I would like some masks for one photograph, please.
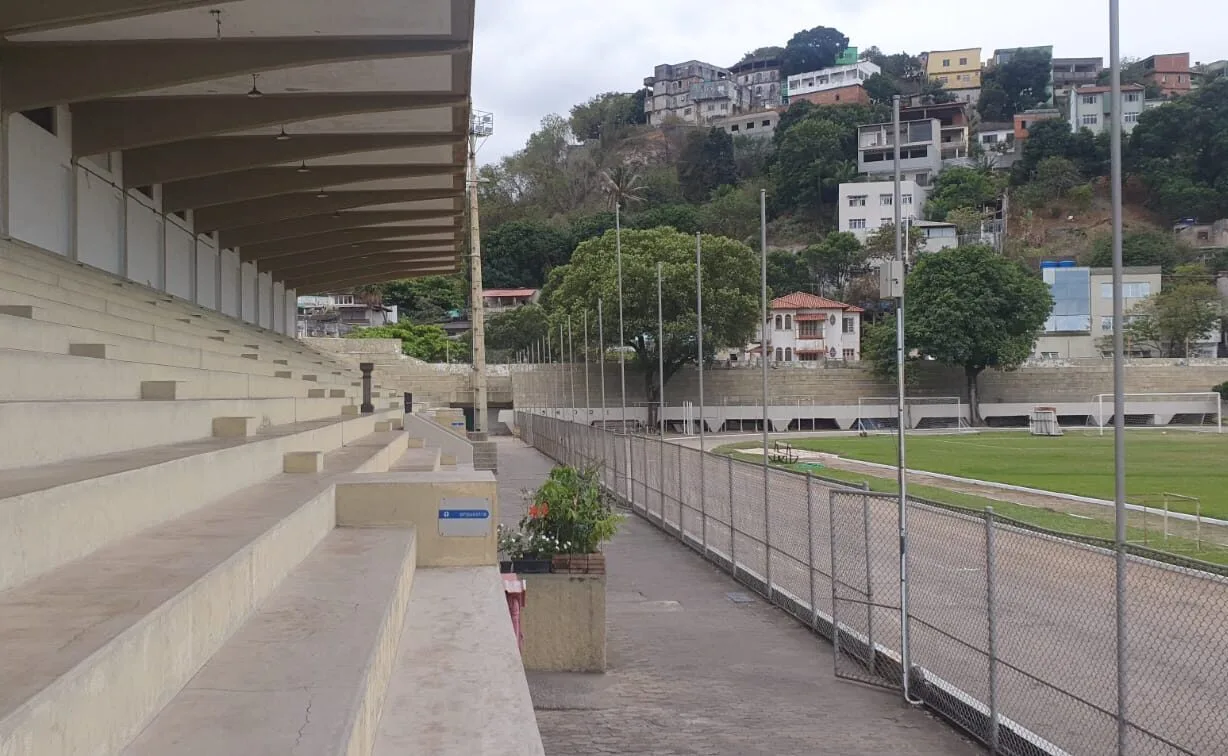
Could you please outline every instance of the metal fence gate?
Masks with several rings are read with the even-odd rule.
[[[856,491],[831,490],[830,495],[830,541],[832,568],[833,645],[836,677],[897,689],[902,686],[900,655],[899,553],[893,546],[898,542],[893,533],[898,521],[896,496]]]

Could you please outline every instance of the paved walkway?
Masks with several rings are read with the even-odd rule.
[[[549,756],[587,756],[591,754],[652,754],[656,756],[784,756],[822,754],[975,754],[983,751],[923,711],[906,708],[897,694],[834,679],[831,647],[787,615],[754,596],[752,603],[733,603],[728,593],[754,594],[640,518],[630,517],[617,538],[606,548],[608,571],[608,671],[605,675],[530,674],[530,685],[546,751]],[[499,491],[502,521],[513,523],[521,516],[520,489],[535,486],[550,468],[550,460],[516,440],[499,439]]]

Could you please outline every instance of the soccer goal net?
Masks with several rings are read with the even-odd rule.
[[[1214,392],[1181,392],[1175,393],[1147,392],[1125,394],[1124,423],[1127,427],[1159,427],[1200,428],[1222,433],[1223,401],[1219,394]],[[1098,427],[1101,435],[1114,425],[1114,395],[1109,392],[1095,395],[1093,402],[1093,415],[1089,418],[1092,424]]]
[[[958,429],[971,427],[967,415],[967,406],[960,397],[906,397],[904,401],[904,421],[906,430],[939,429]],[[857,419],[853,426],[854,430],[881,431],[897,429],[899,424],[899,404],[896,397],[859,397]]]

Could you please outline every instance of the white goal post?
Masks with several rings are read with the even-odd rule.
[[[1223,399],[1217,392],[1143,392],[1124,394],[1126,424],[1135,426],[1162,427],[1181,427],[1196,426],[1214,428],[1217,433],[1223,433]],[[1101,393],[1094,396],[1095,412],[1094,419],[1101,435],[1105,433],[1106,425],[1113,420],[1114,393]],[[1141,418],[1147,419],[1132,422],[1132,418]]]
[[[904,417],[905,429],[959,429],[971,427],[965,415],[966,405],[959,396],[940,397],[904,397]],[[857,417],[853,429],[868,431],[895,429],[898,416],[898,397],[859,397]]]

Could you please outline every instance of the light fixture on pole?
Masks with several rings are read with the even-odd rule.
[[[252,82],[252,86],[246,96],[250,99],[258,99],[263,97],[264,95],[257,86],[257,82],[258,74],[251,74]]]
[[[478,179],[476,154],[482,142],[493,134],[494,118],[492,113],[473,110],[470,116],[468,135],[468,174],[470,235],[471,325],[473,355],[474,417],[474,431],[479,434],[487,432],[487,389],[484,304],[483,293],[480,228],[478,201]]]
[[[296,167],[296,173],[303,174],[310,173],[311,169],[306,165],[304,160],[297,169]]]
[[[283,124],[275,138],[276,141],[287,141],[291,139],[291,137],[286,131]]]

